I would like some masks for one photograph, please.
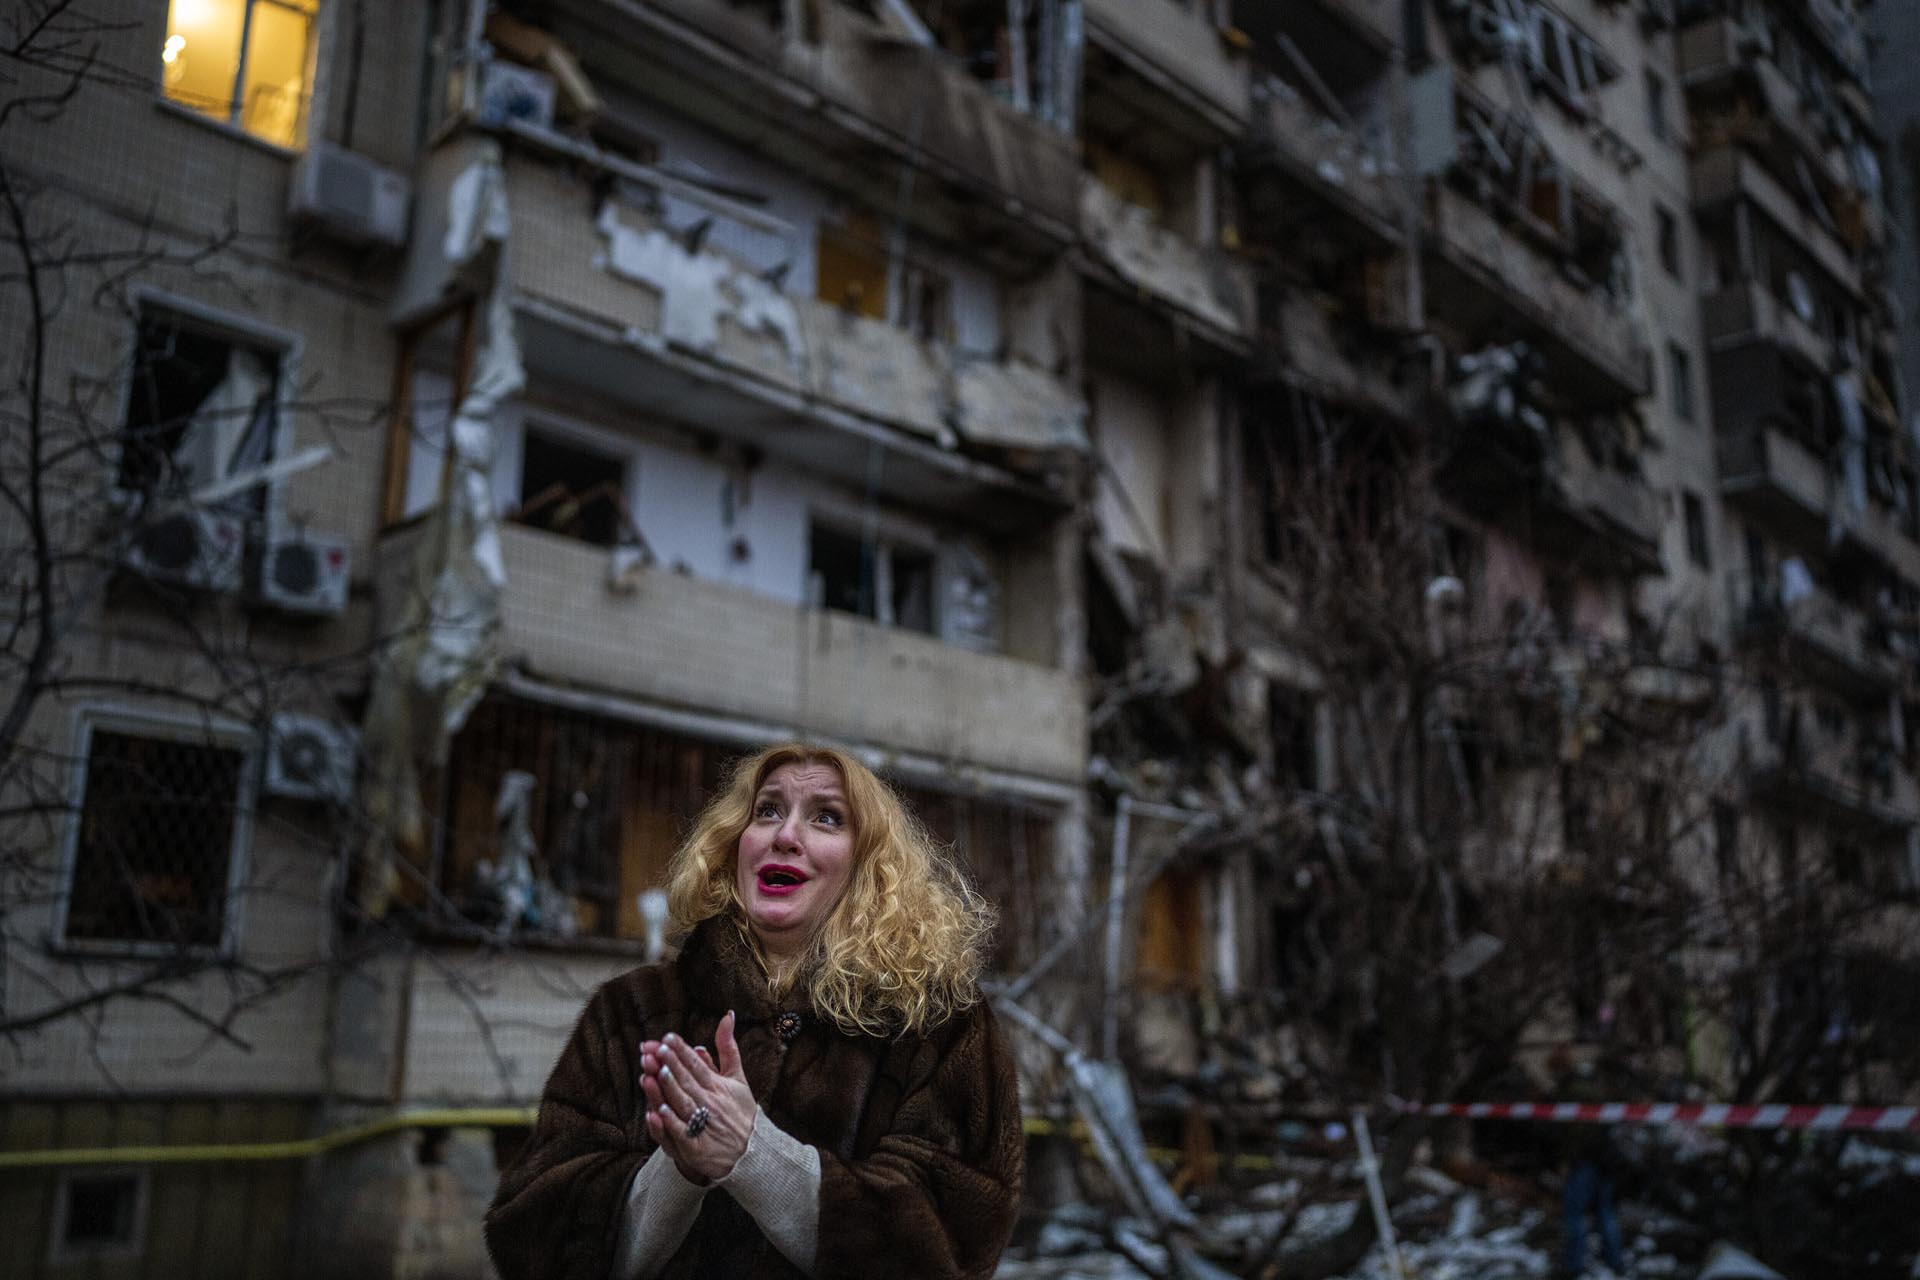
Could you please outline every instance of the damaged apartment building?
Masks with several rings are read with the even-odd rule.
[[[1732,697],[1706,854],[1773,839],[1872,895],[1913,891],[1914,747],[1907,733],[1920,559],[1916,463],[1882,273],[1889,235],[1858,15],[1832,0],[446,0],[396,7],[315,0],[145,0],[90,34],[126,73],[53,111],[16,162],[75,237],[169,245],[134,277],[89,278],[61,317],[50,385],[86,386],[112,440],[99,517],[113,524],[111,577],[70,622],[71,680],[32,706],[35,749],[63,761],[63,812],[34,827],[35,880],[7,929],[5,1127],[9,1275],[116,1257],[134,1274],[275,1274],[296,1247],[354,1276],[478,1272],[477,1216],[586,994],[667,945],[662,885],[674,844],[733,756],[793,736],[846,745],[890,777],[999,906],[998,989],[1088,1050],[1133,1062],[1164,1103],[1149,1121],[1211,1144],[1195,1078],[1257,1075],[1254,1102],[1311,1104],[1290,985],[1319,983],[1311,951],[1340,869],[1320,798],[1355,790],[1363,725],[1331,695],[1329,640],[1300,596],[1300,567],[1327,550],[1295,516],[1331,493],[1329,537],[1380,536],[1413,488],[1429,494],[1416,536],[1421,636],[1525,659],[1568,719],[1594,688],[1665,715]],[[1551,775],[1455,708],[1443,737],[1465,817],[1498,813],[1501,768]],[[290,1143],[278,1160],[152,1159],[153,1146],[256,1151]],[[1036,1122],[1059,1109],[1039,1044],[1026,1062]],[[1579,846],[1578,804],[1558,796],[1554,848]],[[133,1148],[135,1160],[63,1159],[77,1148]],[[1258,1061],[1219,1058],[1223,1025]]]

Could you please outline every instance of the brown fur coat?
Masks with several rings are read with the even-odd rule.
[[[738,1042],[746,1075],[769,1120],[820,1151],[821,1179],[816,1276],[953,1278],[990,1276],[1014,1226],[1025,1160],[1021,1116],[1012,1055],[989,1008],[981,1003],[925,1033],[886,1038],[848,1035],[807,1010],[790,1042],[780,1040],[764,978],[745,941],[730,923],[712,919],[695,930],[677,960],[640,968],[606,984],[592,997],[547,1084],[533,1131],[503,1177],[485,1225],[488,1245],[503,1280],[607,1280],[630,1180],[654,1148],[644,1124],[639,1044],[673,1031],[708,1047],[726,1010],[738,1011]],[[664,1272],[666,1277],[788,1278],[800,1275],[723,1189],[708,1193],[696,1223]]]

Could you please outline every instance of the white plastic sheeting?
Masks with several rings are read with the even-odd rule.
[[[447,229],[441,248],[454,275],[480,296],[479,339],[472,375],[453,416],[443,491],[416,543],[405,596],[385,635],[363,731],[368,767],[367,806],[374,830],[362,852],[358,899],[368,914],[383,915],[398,880],[398,855],[418,861],[425,848],[426,823],[420,797],[420,769],[444,762],[448,744],[497,673],[500,602],[506,580],[497,509],[492,495],[495,411],[526,382],[514,333],[509,274],[504,267],[511,227],[498,147],[488,147],[455,177],[449,187]]]

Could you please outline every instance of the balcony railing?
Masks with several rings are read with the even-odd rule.
[[[1707,342],[1713,347],[1725,347],[1747,342],[1763,342],[1795,355],[1811,370],[1824,371],[1832,365],[1833,345],[1814,326],[1754,281],[1734,283],[1702,298],[1702,325]]]
[[[1314,108],[1301,92],[1271,75],[1258,77],[1253,92],[1255,107],[1250,136],[1245,146],[1246,165],[1274,164],[1286,175],[1289,185],[1310,191],[1313,197],[1352,217],[1356,226],[1382,244],[1400,244],[1403,197],[1388,160],[1374,152],[1358,134]]]
[[[1447,307],[1466,311],[1468,320],[1504,321],[1514,335],[1533,341],[1550,364],[1549,381],[1572,397],[1610,403],[1642,397],[1650,391],[1650,360],[1642,329],[1630,312],[1597,289],[1585,289],[1564,277],[1555,261],[1462,192],[1442,183],[1434,189],[1433,222],[1441,260],[1435,264],[1436,274],[1445,273],[1434,293]]]
[[[1784,641],[1805,664],[1805,668],[1830,685],[1846,693],[1865,698],[1883,696],[1897,686],[1900,675],[1898,662],[1870,617],[1862,610],[1846,604],[1808,582],[1796,585],[1789,594],[1775,579],[1745,583],[1743,621],[1748,639],[1761,642]]]
[[[500,532],[507,586],[501,601],[499,642],[507,665],[530,679],[761,726],[766,734],[821,736],[978,768],[1070,782],[1084,776],[1085,700],[1075,677],[1039,663],[958,648],[929,636],[844,613],[783,602],[743,588],[693,578],[664,568],[630,570],[613,585],[609,551],[540,529],[508,524]],[[388,534],[376,557],[376,591],[382,601],[400,601],[411,588],[413,524]]]

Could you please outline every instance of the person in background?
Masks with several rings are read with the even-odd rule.
[[[676,855],[670,875],[669,912],[687,936],[677,957],[617,977],[593,995],[548,1081],[532,1134],[503,1177],[485,1225],[488,1246],[502,1280],[650,1280],[654,1277],[918,1277],[942,1280],[990,1277],[1013,1229],[1025,1167],[1022,1117],[1011,1051],[978,986],[993,914],[875,774],[840,751],[798,744],[770,748],[739,763]]]
[[[1566,1125],[1565,1168],[1562,1195],[1562,1270],[1567,1277],[1585,1275],[1589,1216],[1601,1239],[1602,1261],[1616,1276],[1629,1274],[1616,1211],[1617,1171],[1621,1162],[1609,1125],[1576,1123]],[[1563,1045],[1555,1050],[1548,1064],[1558,1082],[1560,1101],[1590,1103],[1606,1102],[1592,1061],[1576,1061],[1571,1046]]]

